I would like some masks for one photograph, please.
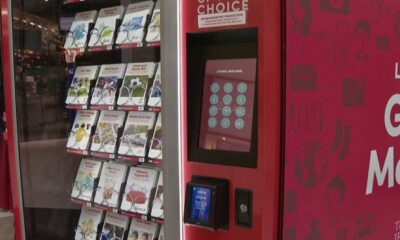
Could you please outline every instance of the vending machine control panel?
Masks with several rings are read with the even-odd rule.
[[[188,73],[187,94],[189,103],[187,108],[189,130],[188,135],[189,161],[251,168],[257,168],[257,121],[258,117],[257,104],[257,67],[258,63],[257,52],[257,29],[241,29],[239,30],[229,30],[188,35]]]
[[[186,195],[185,204],[184,221],[185,223],[214,230],[223,229],[227,230],[229,225],[229,181],[224,179],[212,178],[197,176],[193,176],[191,181],[186,186]]]

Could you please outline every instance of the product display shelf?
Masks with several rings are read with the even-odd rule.
[[[66,105],[67,110],[68,109],[75,110],[84,110],[88,109],[99,110],[119,110],[127,112],[131,111],[135,111],[139,112],[142,111],[153,112],[157,113],[161,112],[161,108],[156,107],[142,106],[95,106],[87,105],[89,104],[83,105],[79,105],[73,104],[71,105]]]
[[[79,155],[84,156],[89,156],[90,154],[91,153],[87,150],[83,150],[75,149],[67,148],[66,151],[71,154]]]
[[[94,208],[106,211],[107,212],[111,212],[123,215],[131,218],[143,220],[160,224],[164,224],[164,220],[163,219],[151,217],[151,213],[144,215],[146,214],[134,213],[125,211],[121,211],[120,209],[115,208],[111,208],[99,205],[95,205],[94,203],[76,199],[71,199],[72,202],[76,204],[81,206],[85,206]]]
[[[164,219],[160,218],[152,217],[150,217],[150,221],[153,222],[163,225],[161,224],[164,224]]]
[[[123,63],[128,64],[126,63],[145,62],[160,62],[160,47],[155,46],[153,47],[146,47],[123,49],[115,49],[108,51],[88,52],[86,51],[77,55],[76,58],[76,62],[80,65],[97,65],[119,63]]]
[[[160,42],[147,43],[144,38],[143,43],[135,44],[120,45],[114,44],[108,47],[92,48],[87,47],[79,50],[75,59],[77,66],[113,64],[120,63],[160,62]],[[107,153],[94,152],[89,150],[81,151],[83,150],[67,149],[68,153],[94,157],[96,160],[103,161],[105,160],[119,162],[123,164],[145,166],[153,168],[162,168],[162,160],[154,160],[144,157],[123,156],[116,153],[111,154]],[[103,8],[121,5],[125,7],[132,3],[140,1],[126,0],[111,0],[107,1],[89,0],[65,0],[62,6],[64,11],[72,13],[91,10],[98,10]],[[150,200],[148,214],[142,214],[123,211],[121,209],[108,207],[103,205],[95,204],[93,199],[89,202],[77,199],[71,198],[73,203],[83,206],[87,206],[106,211],[121,214],[131,218],[144,220],[160,224],[164,223],[164,219],[156,218],[151,216],[152,204],[154,199],[155,189],[153,189]],[[161,107],[150,107],[146,105],[141,107],[133,106],[107,106],[103,109],[102,106],[93,106],[88,104],[86,105],[67,105],[66,108],[73,110],[87,109],[105,110],[119,110],[127,112],[134,111],[141,112],[139,111],[161,112]],[[148,25],[149,18],[145,26]],[[118,21],[117,25],[121,24]]]
[[[117,155],[117,159],[121,161],[137,163],[144,163],[146,162],[146,158],[145,157],[129,156],[121,155]]]
[[[164,160],[156,159],[148,159],[147,162],[155,166],[162,167],[163,161]]]

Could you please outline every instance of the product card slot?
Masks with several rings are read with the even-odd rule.
[[[115,154],[119,148],[121,142],[121,138],[123,134],[123,129],[124,131],[123,124],[119,129],[118,127],[117,134],[117,139],[114,151]],[[124,121],[125,123],[127,116],[126,114]]]
[[[148,210],[150,216],[152,209],[155,195],[156,191],[156,187],[152,188],[150,196],[150,202],[149,200]],[[155,182],[158,182],[158,178],[157,176],[157,181]]]
[[[146,17],[146,21],[145,23],[142,42],[146,42],[147,33],[149,24],[150,24],[152,15],[155,8],[156,2],[155,0],[154,3],[154,4],[152,9]]]
[[[102,230],[102,227],[104,223],[104,218],[103,221],[100,222],[97,226],[96,239],[100,239],[101,234]]]
[[[89,91],[88,98],[86,106],[85,110],[86,108],[87,110],[91,101],[94,90],[94,88],[96,84],[96,79],[91,79],[90,83],[90,87]]]
[[[126,230],[125,229],[123,240],[128,240],[129,231],[129,227],[131,224],[131,219],[129,219]]]
[[[118,33],[122,23],[122,19],[117,19],[115,24],[115,28],[113,28],[117,31],[114,31],[114,34],[112,43],[115,44],[117,36],[118,36]]]
[[[119,210],[122,202],[122,199],[124,194],[123,194],[125,190],[127,184],[126,182],[126,178],[125,181],[121,184],[120,191],[121,195],[120,193],[118,199],[117,203],[117,207]]]
[[[94,198],[96,190],[98,187],[99,182],[100,178],[99,175],[98,177],[94,179],[94,187],[92,193],[91,199],[90,202],[92,203],[94,202]]]
[[[96,195],[102,193],[103,193],[102,199],[100,203],[95,203],[95,206],[103,209],[109,211],[113,211],[114,209],[118,209],[118,201],[120,197],[121,193],[121,189],[115,190],[117,189],[112,189],[113,193],[111,194],[116,194],[118,195],[117,200],[117,202],[115,206],[110,206],[107,199],[106,198],[104,191],[99,185],[96,190]]]
[[[158,113],[157,116],[156,115],[155,120],[153,124],[149,130],[148,129],[147,136],[147,140],[145,152],[146,153],[148,154],[146,155],[147,157],[150,150],[150,146],[151,148],[154,132],[156,128],[156,124],[158,117]]]
[[[145,45],[149,44],[146,40],[148,32],[148,29],[152,19],[153,13],[154,15],[154,10],[156,9],[156,5],[157,1],[153,1],[154,3],[152,8],[148,15],[147,14],[146,20],[144,32],[143,37],[143,42],[144,42],[148,43]]]
[[[79,143],[75,143],[75,144],[71,146],[67,146],[66,149],[68,153],[80,155],[87,156],[88,154],[88,148],[90,144],[91,137],[91,133],[89,136],[89,139],[87,145],[85,149],[81,149],[75,148],[75,145]],[[69,131],[67,137],[67,139],[70,139],[76,133],[73,131]]]

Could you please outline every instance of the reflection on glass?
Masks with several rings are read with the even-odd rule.
[[[61,50],[64,46],[66,37],[70,38],[72,46],[78,45],[85,33],[80,26],[67,35],[68,29],[60,30],[61,1],[13,0],[11,4],[12,10],[12,23],[14,67],[14,76],[17,122],[18,146],[20,160],[24,218],[27,239],[52,239],[69,240],[73,238],[80,211],[79,207],[70,202],[69,197],[79,163],[79,157],[68,155],[65,150],[69,130],[74,117],[74,112],[67,110],[64,104],[69,86],[69,78],[64,54]],[[82,86],[86,83],[79,83],[70,95],[79,96],[86,93]],[[77,140],[86,137],[77,132]]]

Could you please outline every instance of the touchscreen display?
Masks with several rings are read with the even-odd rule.
[[[200,128],[199,143],[199,148],[209,150],[218,150],[240,152],[250,152],[251,148],[252,128],[254,97],[256,82],[256,78],[257,60],[254,58],[248,59],[229,59],[207,60],[204,77],[202,103]]]
[[[194,187],[192,188],[192,192],[191,211],[190,218],[195,221],[206,222],[208,222],[209,218],[210,205],[211,195],[211,189],[207,188],[198,187]]]

